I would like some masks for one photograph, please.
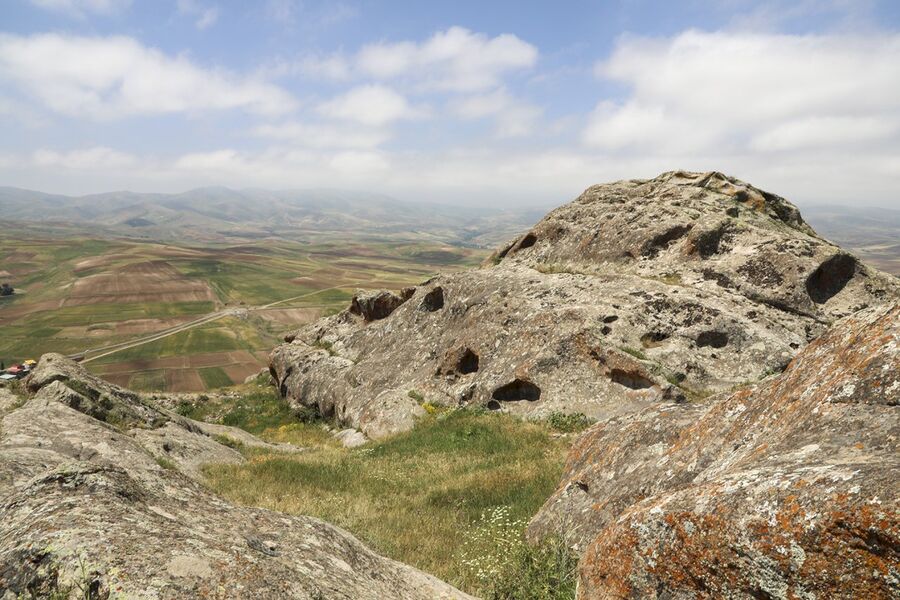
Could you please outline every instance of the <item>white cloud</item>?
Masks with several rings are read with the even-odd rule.
[[[59,168],[75,170],[94,170],[117,169],[137,166],[139,162],[135,156],[106,147],[94,147],[92,148],[74,150],[69,152],[60,152],[44,149],[33,152],[32,161],[35,166],[47,168]]]
[[[177,0],[177,7],[179,14],[189,16],[196,19],[195,24],[196,28],[200,30],[204,30],[213,25],[217,21],[219,14],[219,8],[216,6],[210,6],[204,5],[196,0]]]
[[[254,128],[253,133],[260,137],[289,142],[296,146],[314,148],[345,148],[368,149],[376,148],[390,138],[389,132],[382,128],[362,127],[356,124],[339,126],[291,121],[277,124],[266,124]]]
[[[538,55],[537,48],[512,34],[503,34],[492,38],[460,27],[453,27],[445,31],[439,31],[421,43],[406,41],[391,43],[386,42],[366,45],[350,58],[340,54],[324,57],[303,58],[299,71],[309,74],[341,79],[353,76],[382,81],[396,79],[408,81],[427,90],[471,92],[489,89],[498,86],[507,73],[532,67],[536,62]]]
[[[390,88],[379,85],[363,85],[355,88],[319,106],[319,112],[328,117],[344,120],[355,121],[366,125],[375,126],[385,125],[398,120],[422,118],[427,113],[424,109],[411,106],[405,97]]]
[[[501,88],[490,93],[465,97],[453,103],[453,111],[459,116],[466,119],[477,119],[491,117],[496,120],[496,134],[500,137],[517,137],[529,135],[535,130],[536,123],[542,112],[539,107],[514,99],[505,89]]]
[[[352,67],[342,55],[331,55],[321,57],[311,56],[305,57],[292,66],[288,66],[287,72],[295,71],[304,75],[318,78],[339,81],[350,79]]]
[[[232,109],[242,109],[261,114],[283,114],[296,106],[293,97],[282,89],[265,81],[238,76],[226,71],[199,67],[183,56],[171,57],[153,48],[148,48],[129,37],[80,37],[56,34],[37,34],[30,36],[0,35],[0,80],[16,87],[58,113],[104,119],[132,115]]]
[[[602,101],[591,116],[583,138],[588,145],[606,150],[669,153],[746,153],[805,149],[843,151],[846,144],[881,141],[868,146],[870,152],[879,153],[886,144],[898,149],[897,125],[900,118],[900,34],[867,36],[821,35],[799,36],[738,33],[706,33],[690,31],[670,39],[625,38],[610,57],[596,66],[597,76],[629,84],[631,93],[622,103]]]
[[[90,14],[109,16],[123,11],[130,6],[132,0],[29,0],[32,4],[40,8],[70,15],[79,18],[83,18]]]

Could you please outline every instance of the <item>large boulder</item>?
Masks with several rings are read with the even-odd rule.
[[[44,357],[26,384],[34,395],[0,403],[0,598],[61,597],[98,598],[320,598],[401,599],[463,598],[469,597],[423,572],[375,554],[348,533],[316,519],[235,506],[223,501],[197,482],[202,462],[241,462],[245,458],[219,441],[221,435],[249,445],[266,445],[245,432],[221,426],[209,426],[177,416],[132,393],[92,377],[78,365],[57,354]]]
[[[350,309],[296,331],[270,355],[270,368],[282,395],[293,404],[310,406],[374,438],[410,427],[424,404],[476,405],[523,414],[544,415],[554,411],[579,412],[601,419],[630,414],[666,399],[698,399],[781,371],[795,354],[836,319],[866,307],[892,302],[900,298],[900,281],[860,263],[856,258],[816,235],[788,201],[718,173],[671,172],[647,181],[624,181],[590,188],[574,201],[550,213],[530,231],[497,252],[486,267],[437,277],[390,303],[391,312],[375,321],[358,301]]]
[[[664,404],[592,427],[572,448],[560,487],[529,524],[530,537],[562,536],[583,554],[579,565],[580,599],[625,598],[900,598],[900,304],[867,310],[842,320],[801,352],[784,373],[755,387],[721,395],[704,406]]]

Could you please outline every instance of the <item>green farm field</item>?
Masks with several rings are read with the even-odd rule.
[[[265,366],[266,356],[286,331],[344,308],[357,289],[396,288],[418,283],[437,272],[467,267],[483,261],[487,251],[448,245],[430,240],[418,241],[408,234],[395,239],[321,235],[308,242],[278,239],[254,240],[249,243],[187,243],[183,245],[131,239],[92,239],[31,230],[26,233],[0,232],[0,281],[8,282],[17,290],[13,296],[0,298],[0,361],[7,365],[50,352],[83,356],[88,368],[115,383],[146,391],[202,391],[239,383]]]

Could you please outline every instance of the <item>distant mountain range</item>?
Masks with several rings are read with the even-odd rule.
[[[293,239],[314,239],[323,235],[352,233],[362,237],[408,236],[467,246],[491,247],[515,236],[538,220],[545,210],[540,209],[512,210],[464,207],[402,201],[380,194],[351,191],[322,189],[274,191],[256,189],[236,190],[220,187],[207,187],[176,194],[117,192],[79,196],[58,195],[10,187],[0,187],[0,212],[5,222],[30,223],[65,232],[77,227],[93,235],[107,235],[164,240],[228,241],[274,237]]]
[[[117,236],[142,239],[232,243],[241,240],[257,240],[272,237],[313,241],[324,236],[352,235],[359,239],[407,237],[465,246],[492,248],[528,229],[543,216],[546,208],[478,208],[403,201],[377,193],[331,189],[285,190],[279,191],[256,189],[237,190],[221,187],[204,187],[176,194],[117,192],[79,196],[58,195],[10,187],[0,187],[0,214],[6,223],[14,222],[64,233]],[[822,206],[802,207],[803,217],[820,235],[854,251],[885,270],[900,275],[900,210],[874,207]]]

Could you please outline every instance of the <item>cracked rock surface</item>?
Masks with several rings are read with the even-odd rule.
[[[784,373],[751,388],[720,395],[705,405],[661,404],[638,413],[595,425],[577,441],[570,453],[561,485],[531,522],[528,533],[533,539],[552,534],[565,537],[581,552],[579,598],[900,598],[900,304],[868,309],[840,321],[800,352]]]
[[[47,597],[54,589],[75,584],[87,591],[77,597],[154,599],[233,598],[320,598],[400,599],[469,598],[464,594],[423,572],[375,554],[347,532],[316,519],[235,506],[212,494],[197,481],[202,463],[242,462],[243,456],[214,438],[221,435],[276,451],[280,449],[235,428],[198,423],[161,408],[145,398],[96,378],[60,354],[43,355],[35,371],[24,381],[31,395],[19,399],[0,389],[0,598]]]

